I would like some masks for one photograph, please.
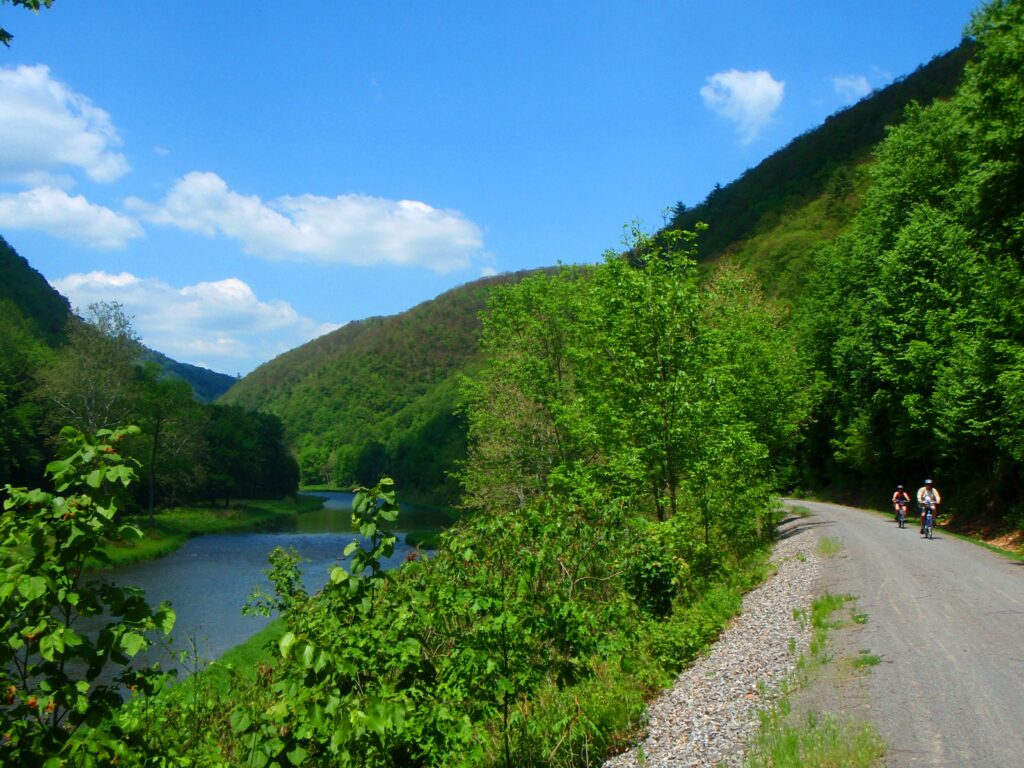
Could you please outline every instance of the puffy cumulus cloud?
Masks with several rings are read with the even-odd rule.
[[[91,104],[90,100],[52,77],[48,66],[39,65],[0,69],[0,180],[30,185],[47,184],[66,187],[74,182],[68,171],[84,172],[93,181],[102,183],[114,181],[130,171],[128,163],[118,149],[123,144],[107,112]]]
[[[854,75],[850,76],[840,76],[832,78],[832,83],[836,93],[847,102],[853,102],[862,98],[871,92],[871,87],[867,78],[861,75]]]
[[[62,190],[49,187],[42,187],[15,194],[0,194],[0,229],[31,230],[43,231],[56,237],[95,249],[115,249],[124,247],[130,239],[143,236],[142,227],[135,220],[117,213],[107,208],[90,203],[81,195],[71,196]]]
[[[246,373],[259,364],[339,326],[300,316],[289,303],[277,300],[261,301],[247,283],[235,278],[194,284],[178,288],[157,279],[141,278],[129,273],[90,272],[70,275],[54,282],[54,286],[79,309],[97,301],[119,302],[134,320],[135,328],[145,344],[178,360],[229,373]]]
[[[717,114],[734,122],[741,142],[745,144],[752,142],[769,122],[783,101],[785,82],[775,80],[768,71],[741,71],[733,69],[715,74],[707,78],[706,84],[700,89],[700,94],[706,106]]]
[[[178,180],[160,204],[153,204],[131,197],[125,204],[151,223],[174,226],[211,237],[220,234],[239,241],[247,253],[269,259],[366,266],[382,264],[423,266],[440,273],[467,267],[483,248],[483,235],[479,227],[457,211],[436,209],[424,203],[407,200],[395,200],[352,194],[332,198],[313,195],[288,196],[265,202],[257,196],[235,193],[218,175],[208,172],[193,172]]]

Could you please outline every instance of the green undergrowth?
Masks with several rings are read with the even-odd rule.
[[[756,553],[725,573],[688,606],[660,619],[650,618],[639,627],[635,658],[622,657],[617,663],[596,664],[594,676],[570,687],[560,686],[554,680],[540,689],[533,698],[520,704],[513,718],[512,753],[517,755],[517,766],[587,766],[599,763],[601,758],[627,748],[644,722],[647,701],[675,680],[680,671],[711,647],[727,624],[740,610],[744,593],[766,579],[772,571],[765,550]],[[491,764],[501,765],[496,755]]]
[[[851,610],[851,619],[835,618],[834,614],[856,600],[850,595],[826,594],[814,601],[809,612],[798,613],[800,617],[811,622],[812,634],[808,651],[800,659],[794,677],[782,686],[783,696],[775,706],[760,715],[760,729],[752,744],[744,768],[804,768],[808,766],[854,768],[879,768],[886,746],[872,723],[860,721],[851,721],[827,714],[811,711],[800,721],[792,713],[791,695],[796,688],[808,685],[816,671],[831,660],[828,648],[830,630],[852,623],[863,623],[857,619],[866,615]],[[863,652],[857,660],[860,670],[881,662],[879,657]]]
[[[436,550],[440,547],[442,531],[417,531],[406,533],[405,540],[405,544],[424,550]]]
[[[604,756],[625,749],[643,723],[647,700],[673,681],[679,671],[708,649],[741,606],[743,594],[772,573],[766,546],[743,559],[717,565],[704,574],[693,574],[685,598],[666,616],[630,611],[637,623],[630,627],[591,627],[590,631],[600,638],[607,629],[618,650],[596,648],[586,659],[567,658],[564,666],[548,670],[527,695],[509,696],[507,713],[500,706],[478,710],[479,722],[453,720],[448,727],[467,729],[463,738],[452,732],[446,739],[466,738],[465,763],[447,753],[438,764],[572,768],[598,764]],[[146,725],[145,741],[157,750],[186,756],[196,735],[195,754],[247,764],[239,751],[254,732],[259,714],[281,699],[266,696],[269,688],[288,692],[289,712],[299,711],[293,697],[302,697],[305,683],[294,680],[294,689],[282,686],[282,648],[287,644],[292,661],[306,651],[296,650],[294,615],[290,626],[281,618],[201,671],[162,693],[145,716],[160,725]],[[506,685],[525,672],[487,668],[486,657],[502,663],[500,655],[483,657],[472,682],[457,685]],[[493,624],[497,633],[490,642],[505,643],[497,605],[491,605],[478,621]],[[455,650],[453,660],[434,660],[439,678],[451,664],[467,662],[468,647]],[[372,624],[362,622],[349,627],[353,646],[363,645]],[[432,717],[453,717],[443,708],[450,693],[438,687]],[[405,576],[386,589],[399,589],[421,572],[422,564],[417,562]],[[388,735],[403,727],[390,713],[380,727]],[[409,622],[413,616],[399,607],[388,622]],[[518,631],[532,632],[537,619],[531,617]],[[380,660],[363,657],[363,664],[380,664]],[[318,726],[311,720],[303,733]]]
[[[820,554],[826,557],[831,557],[837,555],[842,549],[842,544],[836,537],[823,537],[819,540],[817,549]]]
[[[294,521],[296,514],[321,508],[323,502],[320,498],[299,496],[276,500],[240,500],[227,507],[183,507],[156,512],[152,518],[140,516],[130,517],[125,520],[142,530],[142,538],[106,544],[103,550],[110,559],[109,567],[116,567],[164,557],[179,549],[188,539],[207,534],[232,533],[259,530],[287,529]],[[92,559],[88,567],[100,567],[100,563]]]

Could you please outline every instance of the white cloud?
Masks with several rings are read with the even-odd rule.
[[[769,122],[783,100],[785,83],[774,79],[768,71],[739,71],[735,69],[717,73],[707,78],[706,83],[699,92],[706,106],[714,112],[736,123],[741,143],[751,143]]]
[[[0,69],[0,180],[35,185],[43,183],[66,187],[73,182],[67,171],[74,170],[83,172],[95,182],[112,182],[130,171],[126,158],[118,151],[122,142],[107,112],[94,106],[88,98],[71,90],[68,86],[52,78],[48,66],[38,65]]]
[[[241,242],[247,253],[269,259],[366,266],[383,264],[424,266],[439,273],[467,267],[483,249],[483,236],[479,227],[457,211],[436,209],[424,203],[407,200],[391,200],[354,194],[331,198],[312,195],[288,196],[265,202],[257,196],[235,193],[218,175],[208,172],[193,172],[178,180],[161,203],[154,205],[132,197],[125,204],[153,223],[170,225],[212,237],[221,234]]]
[[[41,187],[16,194],[0,194],[0,228],[39,230],[59,238],[92,248],[103,249],[123,248],[129,240],[144,235],[141,226],[134,220],[119,214],[107,208],[89,203],[82,195],[71,196],[62,190],[49,187]]]
[[[246,373],[260,363],[338,327],[334,324],[317,322],[298,314],[289,303],[277,300],[261,301],[246,283],[236,278],[200,283],[177,288],[157,279],[141,278],[129,273],[90,272],[70,275],[54,282],[54,286],[76,306],[82,308],[99,301],[120,302],[128,315],[133,316],[135,328],[146,345],[179,360],[230,373]]]
[[[853,75],[849,76],[840,76],[832,78],[832,83],[836,93],[848,102],[852,102],[857,101],[871,92],[871,87],[866,77],[859,75]]]

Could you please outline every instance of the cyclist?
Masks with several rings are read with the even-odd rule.
[[[926,479],[923,486],[917,492],[917,501],[920,511],[920,523],[921,533],[924,534],[924,528],[927,506],[931,506],[933,510],[933,519],[937,514],[937,510],[942,501],[939,491],[934,486],[931,479]]]
[[[901,507],[905,518],[910,501],[910,497],[902,484],[897,485],[892,497],[892,501],[894,508],[895,518],[899,523]]]

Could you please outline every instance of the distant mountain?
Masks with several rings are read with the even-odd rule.
[[[235,377],[217,372],[205,368],[176,361],[157,351],[143,347],[142,361],[156,363],[160,368],[165,376],[182,379],[190,385],[198,398],[204,402],[212,402],[224,394],[239,380]]]

